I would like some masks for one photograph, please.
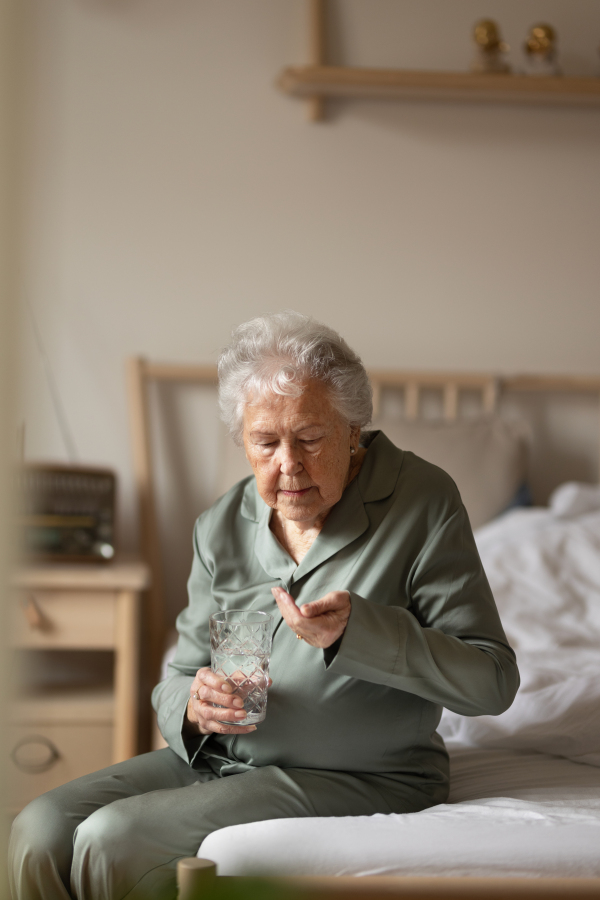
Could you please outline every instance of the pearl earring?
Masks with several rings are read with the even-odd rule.
[[[356,449],[353,447],[351,447],[350,450],[350,454],[353,455],[356,453]]]

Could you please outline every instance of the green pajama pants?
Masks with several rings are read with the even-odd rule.
[[[9,870],[13,900],[123,900],[176,898],[175,872],[178,858],[194,856],[206,835],[225,826],[275,818],[318,816],[371,815],[377,813],[408,812],[431,805],[435,801],[411,787],[381,776],[308,769],[283,769],[273,766],[254,769],[242,774],[219,777],[208,768],[192,769],[169,748],[139,756],[76,780],[42,795],[26,807],[14,821],[9,848]]]

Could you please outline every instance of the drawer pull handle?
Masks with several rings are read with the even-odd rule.
[[[29,595],[20,602],[26,619],[31,629],[44,630],[48,628],[49,623],[47,619],[44,615],[37,602],[34,595]]]
[[[60,753],[51,741],[41,735],[30,735],[19,740],[12,750],[10,755],[13,762],[20,771],[27,773],[43,773],[52,767],[60,758]]]

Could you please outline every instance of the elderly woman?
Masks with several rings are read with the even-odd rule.
[[[196,523],[188,606],[178,618],[179,644],[167,678],[155,688],[153,700],[167,747],[77,780],[39,798],[16,819],[12,842],[13,899],[174,897],[177,859],[195,854],[207,834],[228,825],[282,817],[364,815],[413,812],[444,801],[449,791],[448,756],[436,729],[444,706],[466,716],[501,713],[511,704],[519,682],[514,654],[508,646],[456,486],[442,470],[393,445],[382,432],[360,433],[372,415],[370,383],[359,358],[334,331],[299,314],[285,313],[255,319],[238,328],[219,362],[221,412],[236,441],[242,442],[254,473],[223,496]],[[227,609],[265,610],[276,615],[267,718],[259,727],[235,724],[245,717],[241,700],[210,670],[209,615]]]

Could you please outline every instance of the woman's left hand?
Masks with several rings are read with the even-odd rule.
[[[298,635],[310,645],[321,648],[326,648],[332,645],[344,632],[350,615],[351,607],[350,595],[348,591],[332,591],[319,599],[298,607],[291,595],[280,587],[273,587],[272,592],[280,611],[287,625]]]

